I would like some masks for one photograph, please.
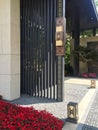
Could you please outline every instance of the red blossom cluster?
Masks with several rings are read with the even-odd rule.
[[[3,101],[1,99],[0,102],[0,130],[62,130],[63,125],[64,123],[62,121],[55,117],[51,114],[45,111],[40,111],[36,110],[32,107],[22,107],[18,105],[14,105]]]
[[[96,73],[84,73],[83,72],[82,77],[87,78],[96,78]]]

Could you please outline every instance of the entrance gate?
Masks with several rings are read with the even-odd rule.
[[[21,93],[30,95],[34,96],[50,98],[53,99],[57,99],[58,88],[57,85],[57,76],[56,78],[57,73],[57,69],[56,62],[57,62],[55,52],[55,32],[56,14],[57,0],[21,0]]]

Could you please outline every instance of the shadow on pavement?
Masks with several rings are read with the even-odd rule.
[[[28,105],[35,104],[48,103],[56,103],[57,101],[56,100],[46,99],[47,98],[34,97],[26,95],[21,95],[21,97],[15,100],[10,101],[10,103],[12,103],[22,105]]]

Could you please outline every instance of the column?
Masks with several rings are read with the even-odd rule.
[[[0,0],[0,95],[4,96],[3,97],[3,99],[10,100],[16,99],[16,98],[20,97],[20,11],[19,0]]]
[[[73,34],[74,40],[74,49],[78,47],[80,44],[80,14],[78,6],[73,7],[75,8],[74,12],[73,16],[74,14],[74,30]],[[75,56],[74,57],[74,75],[77,76],[79,75],[79,58]]]
[[[10,13],[11,11],[10,15],[11,13],[10,20],[10,39],[11,37],[10,42],[11,49],[10,52],[10,56],[11,60],[10,58],[11,75],[11,85],[10,87],[11,99],[15,99],[19,97],[20,97],[20,0],[10,0]]]

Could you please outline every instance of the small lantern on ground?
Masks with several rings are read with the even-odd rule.
[[[91,80],[91,88],[96,88],[96,81],[95,80]]]
[[[67,117],[68,115],[67,121],[74,123],[77,123],[78,121],[78,104],[73,102],[69,102],[67,106]]]

